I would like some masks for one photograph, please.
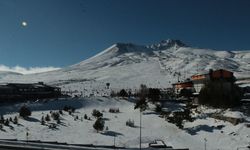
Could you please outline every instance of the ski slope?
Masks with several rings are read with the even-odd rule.
[[[54,85],[58,85],[62,87],[67,86],[67,88],[78,86],[91,87],[91,89],[97,89],[106,85],[106,83],[110,83],[112,89],[120,89],[125,88],[136,89],[142,84],[146,84],[147,86],[164,88],[171,87],[171,84],[178,81],[178,78],[184,80],[194,74],[206,72],[210,69],[226,69],[234,72],[235,76],[238,78],[245,78],[250,77],[250,51],[217,51],[209,49],[205,49],[195,48],[187,46],[178,40],[164,40],[157,44],[145,46],[140,46],[129,43],[119,43],[115,44],[96,55],[75,65],[69,66],[59,70],[42,73],[26,75],[5,75],[1,78],[0,82],[34,82],[43,81],[46,83]]]
[[[63,142],[74,144],[114,145],[114,135],[116,135],[115,140],[117,146],[129,148],[139,148],[139,111],[134,109],[134,103],[122,99],[118,99],[99,97],[90,97],[92,98],[69,99],[53,100],[45,102],[41,102],[25,103],[32,109],[32,114],[30,118],[26,120],[19,118],[19,126],[12,123],[9,124],[14,128],[4,126],[0,133],[0,139],[11,139],[26,140],[26,132],[29,132],[28,140],[54,141]],[[208,117],[207,114],[217,110],[202,109],[205,110],[200,114],[192,114],[197,119],[193,122],[186,122],[184,125],[184,130],[179,129],[173,124],[167,122],[152,110],[152,105],[150,109],[142,113],[142,142],[143,147],[147,147],[149,143],[157,139],[163,140],[166,144],[174,147],[175,148],[189,148],[192,150],[199,150],[204,148],[204,138],[207,138],[207,149],[214,150],[218,149],[223,150],[235,149],[247,145],[250,139],[250,130],[246,127],[244,123],[235,126],[230,123],[213,119]],[[61,122],[55,129],[51,129],[47,126],[41,125],[40,121],[42,116],[44,116],[52,111],[61,109],[66,105],[72,106],[76,108],[76,112],[70,115],[65,110],[61,116]],[[108,130],[98,133],[92,127],[96,119],[91,115],[93,108],[102,111],[105,122],[105,128],[108,127]],[[0,109],[5,118],[12,117],[18,115],[17,110],[24,104],[16,104],[13,106],[1,106]],[[125,124],[128,119],[134,120],[135,124],[135,127],[128,127]],[[110,113],[108,108],[119,108],[120,113]],[[237,114],[237,112],[227,111],[225,115]],[[86,113],[91,119],[91,120],[82,119]],[[222,129],[214,128],[219,125],[223,125]],[[78,120],[74,120],[76,114],[79,118]],[[55,123],[53,120],[45,124]],[[243,116],[247,119],[250,119],[249,117]]]

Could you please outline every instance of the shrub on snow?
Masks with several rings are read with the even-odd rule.
[[[19,111],[19,115],[24,118],[30,116],[31,114],[31,110],[26,106],[22,106]]]
[[[126,126],[133,127],[135,127],[134,122],[135,121],[130,119],[126,121]]]
[[[103,116],[103,114],[98,110],[94,109],[92,112],[92,115],[97,118],[99,118]]]
[[[97,132],[102,131],[103,131],[105,123],[103,119],[102,118],[98,118],[94,124],[93,123],[93,127]]]

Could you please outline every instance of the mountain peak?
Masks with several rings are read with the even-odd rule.
[[[155,44],[153,44],[149,46],[148,47],[158,50],[163,50],[173,47],[187,47],[187,45],[182,42],[183,41],[172,39],[166,39],[168,40],[163,40],[159,43]]]
[[[118,43],[114,44],[111,48],[113,49],[114,48],[118,49],[118,52],[122,53],[133,52],[148,52],[152,51],[152,49],[145,46],[138,45],[130,43]]]
[[[120,49],[125,49],[137,47],[138,46],[132,43],[116,43],[115,46]]]
[[[165,44],[171,46],[175,45],[182,46],[188,46],[181,41],[182,40],[170,39],[166,39],[168,40],[163,40],[159,43],[161,44]]]
[[[138,53],[136,52],[142,53],[140,52],[147,53],[152,53],[153,51],[160,50],[165,50],[171,48],[187,47],[187,45],[183,43],[183,42],[179,40],[167,39],[168,40],[163,40],[157,44],[148,45],[148,46],[134,44],[132,43],[122,43],[120,42],[113,45],[95,56],[93,57],[99,56],[105,54],[115,53],[117,55],[125,53]]]

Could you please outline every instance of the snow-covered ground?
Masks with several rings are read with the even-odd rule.
[[[171,40],[166,40],[157,44],[146,46],[140,46],[132,44],[125,44],[119,43],[110,47],[93,57],[74,65],[59,70],[36,74],[23,75],[6,72],[0,72],[0,83],[13,82],[22,82],[27,83],[43,81],[47,84],[53,85],[61,87],[63,92],[66,92],[71,95],[77,95],[81,97],[89,97],[91,98],[70,99],[66,99],[58,101],[50,101],[46,103],[32,103],[28,104],[33,111],[29,120],[19,119],[20,125],[10,124],[15,128],[4,127],[2,131],[0,129],[0,138],[11,138],[26,139],[26,132],[30,133],[28,138],[31,140],[47,140],[72,143],[113,145],[114,137],[109,135],[116,134],[116,142],[117,146],[133,147],[138,147],[139,141],[139,111],[133,109],[134,104],[127,101],[101,97],[102,96],[109,96],[112,90],[117,91],[123,89],[129,89],[133,92],[139,88],[140,84],[144,84],[149,87],[166,88],[171,87],[172,83],[188,78],[193,74],[206,72],[210,69],[226,69],[234,72],[237,78],[243,79],[237,82],[242,86],[249,86],[250,68],[250,51],[217,51],[206,49],[202,49],[189,47],[179,41]],[[192,150],[199,150],[204,148],[205,137],[207,140],[207,149],[212,150],[229,150],[248,145],[250,138],[250,129],[246,127],[244,123],[239,124],[235,126],[230,123],[209,118],[207,114],[217,110],[204,109],[201,114],[195,114],[196,119],[193,123],[187,122],[184,125],[184,130],[179,129],[173,124],[168,123],[165,119],[160,117],[152,111],[148,111],[143,114],[142,139],[144,146],[156,139],[161,139],[167,144],[177,148],[189,148]],[[86,113],[89,117],[94,108],[104,112],[105,124],[110,129],[102,133],[96,133],[92,126],[95,119],[89,120],[78,120],[74,121],[74,117],[65,112],[62,118],[62,123],[54,130],[40,124],[41,117],[49,113],[50,110],[57,110],[61,109],[66,105],[70,105],[76,107],[78,111],[73,115],[78,115],[80,119]],[[16,115],[21,103],[9,106],[0,106],[0,113],[7,117],[12,117]],[[244,116],[237,112],[225,112],[225,116],[242,116],[249,121],[249,117]],[[126,126],[125,123],[128,119],[134,120],[137,127],[133,128]],[[119,107],[121,113],[114,114],[107,111],[112,107]],[[171,111],[175,107],[171,107],[166,109]],[[107,88],[107,83],[111,84]],[[221,129],[216,128],[220,125]]]
[[[42,102],[26,103],[32,110],[32,116],[26,120],[19,118],[20,125],[10,124],[13,128],[5,126],[0,131],[0,139],[16,138],[22,140],[26,140],[26,132],[29,132],[28,140],[34,140],[55,141],[71,143],[84,144],[113,145],[114,141],[114,133],[116,136],[116,146],[135,147],[139,147],[139,111],[134,109],[134,103],[121,99],[117,99],[101,97],[91,97],[93,98],[66,99],[47,101],[46,103]],[[207,138],[207,149],[212,150],[227,150],[248,145],[250,140],[250,129],[246,127],[244,123],[235,126],[230,123],[217,120],[208,117],[205,113],[211,113],[212,110],[208,111],[208,110],[201,114],[196,114],[196,120],[193,122],[185,122],[183,131],[173,124],[169,123],[151,110],[144,112],[142,116],[142,141],[144,147],[148,146],[148,143],[158,139],[163,140],[167,145],[171,145],[175,148],[189,148],[192,150],[199,150],[204,148],[204,138]],[[47,126],[41,125],[40,121],[42,116],[48,115],[50,111],[62,109],[66,105],[68,105],[77,108],[73,116],[64,111],[64,115],[61,116],[61,124],[58,125],[56,129],[51,129]],[[105,124],[105,128],[108,127],[108,130],[98,133],[94,130],[93,125],[96,119],[91,114],[93,109],[97,109],[104,113]],[[13,117],[18,115],[17,110],[24,104],[16,104],[9,106],[0,106],[1,114],[5,114],[4,118]],[[134,120],[136,128],[125,126],[126,121],[130,119]],[[108,108],[119,108],[120,113],[110,113]],[[82,119],[86,113],[92,119],[90,120]],[[76,114],[79,118],[78,120],[74,120]],[[222,125],[222,129],[217,128],[218,125]],[[54,120],[49,123],[55,122]],[[230,114],[230,112],[225,113]]]
[[[91,87],[91,89],[99,89],[99,87],[109,83],[112,89],[132,88],[133,89],[138,88],[141,84],[145,84],[150,87],[159,87],[164,88],[169,87],[179,79],[184,80],[194,74],[199,73],[207,72],[211,69],[226,69],[234,72],[235,76],[238,78],[250,78],[250,51],[219,51],[189,47],[177,40],[164,40],[157,44],[146,46],[140,46],[133,44],[120,43],[115,44],[94,56],[77,64],[58,70],[44,73],[25,75],[2,74],[0,72],[1,83],[8,82],[35,82],[42,81],[49,84],[62,86],[65,85],[75,87],[77,83],[82,84],[87,87]]]

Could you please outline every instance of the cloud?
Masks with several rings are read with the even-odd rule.
[[[6,71],[15,72],[23,74],[30,74],[39,73],[51,71],[60,69],[62,68],[49,66],[47,67],[31,67],[27,68],[19,66],[11,67],[6,66],[4,65],[0,65],[0,71]]]

